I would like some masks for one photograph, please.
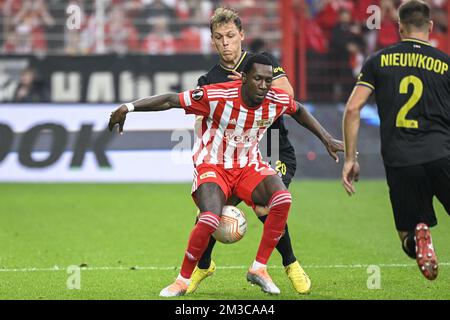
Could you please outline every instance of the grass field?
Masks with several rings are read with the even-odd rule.
[[[138,184],[121,185],[57,184],[0,184],[0,299],[159,299],[158,293],[176,277],[196,211],[189,195],[190,185]],[[263,226],[248,209],[243,207],[248,217],[249,229],[243,240],[233,245],[217,245],[213,257],[219,267],[215,275],[203,283],[195,294],[186,296],[180,299],[420,299],[450,299],[450,220],[440,204],[436,205],[439,224],[433,231],[433,237],[440,264],[440,273],[436,281],[430,283],[420,273],[416,264],[402,253],[395,229],[384,181],[359,182],[356,197],[348,198],[338,181],[305,181],[292,184],[293,204],[288,222],[296,254],[313,281],[313,292],[305,297],[295,294],[281,266],[281,259],[276,251],[271,258],[269,271],[283,293],[276,297],[265,295],[256,287],[250,286],[245,280],[246,269],[254,259]],[[68,290],[66,283],[69,275],[66,268],[71,265],[82,265],[80,289]],[[380,266],[381,289],[368,289],[368,265]]]

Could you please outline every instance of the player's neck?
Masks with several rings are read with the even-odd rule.
[[[224,67],[230,69],[234,69],[237,65],[241,59],[244,51],[240,50],[240,54],[236,55],[236,57],[234,60],[230,61],[225,61],[222,59],[220,59],[220,64]]]
[[[425,42],[429,42],[429,35],[428,33],[418,32],[412,32],[405,34],[402,38],[402,40],[409,39],[414,39],[419,40]]]
[[[243,104],[244,102],[245,107],[252,109],[255,109],[260,106],[259,105],[254,103],[250,97],[247,91],[243,85],[241,88],[241,97]]]

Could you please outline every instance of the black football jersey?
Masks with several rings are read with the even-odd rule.
[[[445,157],[450,154],[450,77],[449,70],[450,60],[448,55],[431,46],[428,42],[412,39],[404,39],[403,41],[377,52],[366,61],[356,84],[366,86],[374,90],[380,119],[381,149],[384,162],[387,166],[398,167],[422,164]]]
[[[239,61],[233,69],[225,67],[218,63],[205,74],[198,79],[197,86],[201,86],[218,83],[232,81],[228,76],[233,75],[233,71],[242,72],[242,70],[248,60],[253,54],[243,50]],[[279,147],[280,151],[293,147],[287,137],[288,131],[284,124],[283,117],[279,117],[267,131],[267,137],[270,137],[271,133],[271,129],[279,129]],[[284,69],[280,65],[276,58],[266,52],[263,53],[271,59],[273,68],[273,80],[275,80],[286,75]]]

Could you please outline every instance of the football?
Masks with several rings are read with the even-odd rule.
[[[218,241],[222,243],[229,244],[234,243],[242,239],[246,232],[247,228],[247,222],[246,217],[243,211],[234,206],[225,206],[222,211],[222,214],[219,225],[215,232],[213,233],[213,237]]]

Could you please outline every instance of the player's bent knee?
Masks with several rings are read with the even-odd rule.
[[[269,214],[269,208],[265,206],[260,206],[256,205],[254,208],[254,211],[257,217],[261,217],[265,216]]]
[[[206,226],[208,229],[208,233],[212,233],[218,228],[220,220],[220,216],[211,212],[205,212],[200,215],[198,220],[198,224],[202,224]]]
[[[226,204],[227,205],[236,206],[243,201],[238,197],[235,195],[233,195],[227,199]]]
[[[280,212],[286,212],[286,215],[290,207],[292,202],[292,198],[291,193],[287,190],[279,190],[281,191],[274,192],[270,200],[269,201],[268,207],[271,213],[275,209],[286,209],[288,210],[283,210]]]
[[[270,175],[265,178],[252,192],[252,200],[255,205],[263,206],[268,206],[271,199],[275,193],[279,192],[284,191],[288,192],[280,177],[276,175]]]

